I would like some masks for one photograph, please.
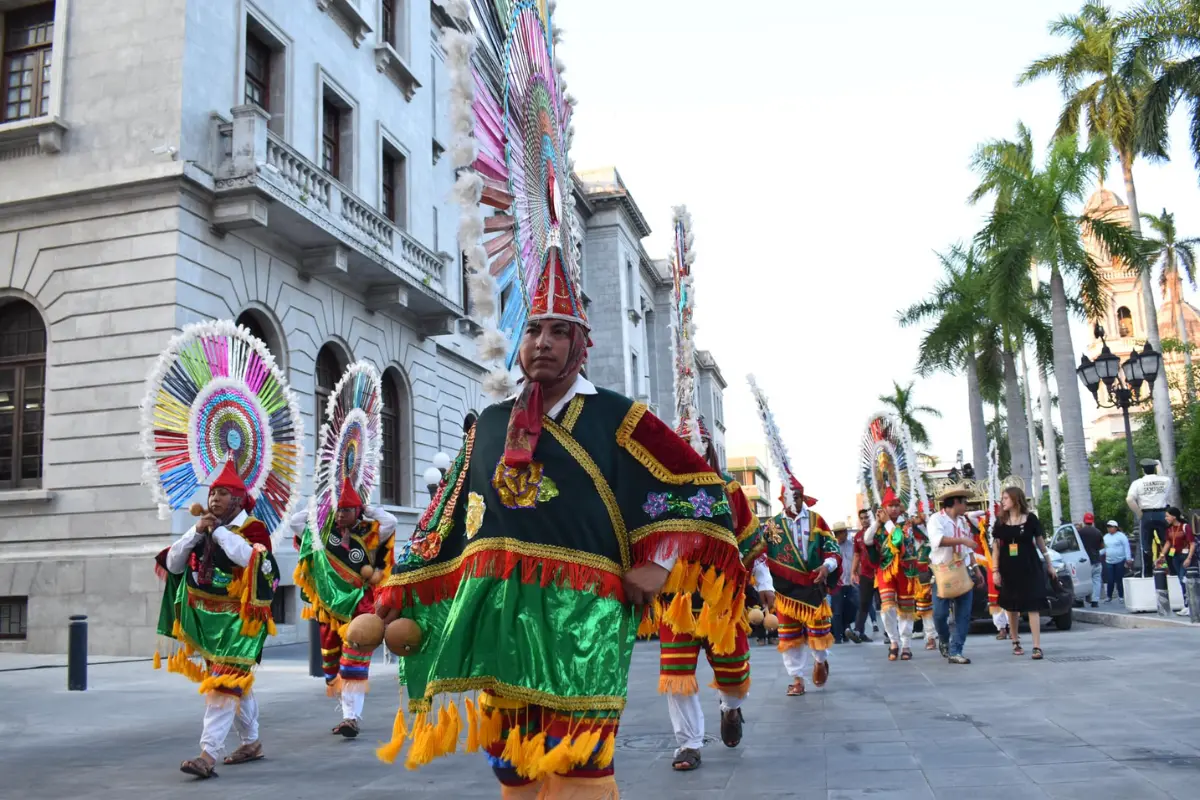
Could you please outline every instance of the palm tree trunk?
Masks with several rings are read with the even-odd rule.
[[[1165,370],[1151,387],[1156,430],[1160,448],[1160,457],[1164,473],[1171,479],[1170,502],[1174,505],[1179,503],[1179,488],[1175,473],[1175,447],[1173,415]],[[1146,325],[1146,336],[1153,349],[1162,353],[1152,282],[1149,271],[1143,271],[1140,277]],[[1122,154],[1121,160],[1129,207],[1131,228],[1137,235],[1141,235],[1140,219],[1132,170],[1133,157]]]
[[[1054,268],[1051,274],[1051,309],[1054,368],[1057,377],[1064,441],[1064,467],[1067,472],[1071,520],[1082,520],[1084,514],[1093,511],[1082,412],[1078,384],[1072,378],[1075,374],[1075,363],[1068,316],[1068,304],[1062,274]]]
[[[1178,275],[1174,249],[1170,249],[1167,254],[1168,262],[1167,266],[1172,282],[1172,293],[1178,302],[1178,317],[1179,339],[1184,352],[1185,368],[1185,407],[1190,408],[1196,398],[1196,390],[1191,353],[1184,309],[1185,307],[1182,293],[1183,289],[1182,281]]]
[[[1022,344],[1020,355],[1021,379],[1023,392],[1025,400],[1025,411],[1027,423],[1027,432],[1029,444],[1031,479],[1030,485],[1032,489],[1030,495],[1035,505],[1040,501],[1041,491],[1041,473],[1036,434],[1032,395],[1029,382],[1029,373],[1026,358],[1025,348]]]
[[[1053,524],[1056,528],[1062,521],[1062,504],[1058,473],[1057,445],[1052,413],[1052,405],[1047,372],[1045,364],[1039,364],[1039,376],[1041,387],[1041,398],[1040,402],[1042,419],[1044,447]]]
[[[1030,461],[1026,423],[1026,417],[1020,390],[1020,382],[1013,350],[1010,342],[1006,340],[1003,352],[1003,359],[1005,390],[1005,403],[1008,425],[1007,434],[1009,442],[1012,473],[1022,479],[1027,490],[1031,483]]]
[[[986,474],[987,462],[987,436],[982,397],[979,380],[976,356],[972,350],[965,359],[967,377],[969,410],[971,429],[973,464],[977,475]]]

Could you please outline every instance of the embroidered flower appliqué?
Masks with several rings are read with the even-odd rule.
[[[492,480],[492,484],[504,506],[511,509],[534,509],[541,498],[542,485],[545,480],[543,466],[540,462],[533,461],[526,468],[520,469],[507,466],[502,459],[497,465]]]
[[[704,491],[698,491],[697,494],[692,496],[689,500],[693,508],[693,517],[698,519],[702,517],[711,518],[713,515],[713,510],[714,502],[712,497]]]
[[[475,492],[471,492],[468,496],[468,500],[466,516],[466,531],[468,540],[473,539],[481,528],[485,509],[485,505],[483,496]]]
[[[654,493],[652,492],[648,494],[647,499],[642,508],[651,519],[656,519],[664,514],[668,509],[668,502],[671,496],[667,493]]]

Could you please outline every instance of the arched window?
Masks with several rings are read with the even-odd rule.
[[[1117,310],[1118,331],[1120,338],[1130,338],[1134,336],[1132,316],[1129,308],[1122,306]]]
[[[314,391],[315,409],[314,440],[317,445],[313,448],[319,458],[320,430],[325,420],[325,416],[329,399],[344,369],[343,365],[336,347],[330,344],[325,344],[320,349],[317,356],[314,372]]]
[[[380,463],[380,498],[385,505],[408,505],[412,502],[410,485],[412,468],[411,449],[411,437],[409,433],[410,405],[407,387],[398,370],[390,367],[382,375],[382,392],[383,408],[381,416],[382,430],[382,442]]]
[[[41,486],[43,460],[44,398],[46,354],[46,328],[38,311],[30,304],[21,300],[0,301],[0,489],[36,488]]]

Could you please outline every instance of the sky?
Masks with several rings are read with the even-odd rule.
[[[559,0],[557,13],[569,91],[578,98],[572,156],[579,169],[616,165],[654,231],[645,244],[652,257],[666,256],[672,205],[686,204],[694,217],[697,345],[713,352],[729,385],[725,398],[728,453],[763,447],[764,440],[745,377],[753,372],[769,399],[798,477],[827,519],[841,519],[854,511],[860,443],[866,421],[893,384],[916,379],[915,400],[943,411],[943,419],[929,421],[933,454],[949,463],[961,448],[971,460],[965,377],[943,375],[919,379],[913,372],[922,331],[898,326],[897,310],[924,298],[942,271],[934,253],[975,235],[987,210],[965,202],[977,180],[967,167],[976,145],[990,138],[1013,138],[1018,119],[1029,125],[1042,154],[1057,121],[1062,98],[1053,79],[1018,88],[1014,79],[1033,59],[1065,46],[1046,31],[1051,18],[1078,10],[1083,0],[1010,0],[1004,3],[936,0],[908,3],[867,0],[852,4],[794,0],[764,0],[748,5],[715,0]],[[1174,210],[1181,236],[1200,234],[1200,190],[1187,146],[1186,119],[1179,113],[1172,122],[1172,161],[1162,166],[1138,162],[1135,172],[1141,211]],[[1076,354],[1090,342],[1086,324],[1073,329]],[[1125,196],[1115,164],[1107,187]]]

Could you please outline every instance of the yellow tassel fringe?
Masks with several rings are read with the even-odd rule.
[[[683,696],[689,696],[697,694],[699,690],[698,684],[694,674],[690,675],[660,675],[659,679],[658,690],[660,694],[669,694]]]
[[[398,710],[394,720],[391,738],[389,742],[380,744],[376,751],[377,758],[387,764],[393,764],[397,758],[406,741],[408,734],[407,728],[405,723],[403,706]]]

